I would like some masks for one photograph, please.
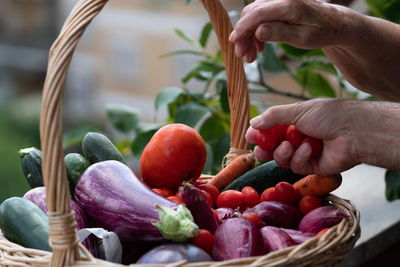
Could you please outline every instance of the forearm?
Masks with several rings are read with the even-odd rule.
[[[351,10],[348,10],[342,13],[344,24],[341,39],[337,44],[323,48],[327,55],[340,70],[348,81],[361,90],[369,93],[383,100],[400,101],[400,25],[396,24],[380,19],[359,14]]]
[[[353,125],[355,125],[354,129],[352,129],[352,134],[356,138],[352,139],[356,142],[356,156],[359,162],[365,163],[373,165],[398,171],[400,171],[400,166],[399,162],[400,158],[400,104],[387,102],[361,102],[359,108],[355,112],[364,113],[364,122],[362,123],[354,121]],[[352,118],[360,119],[359,115]]]

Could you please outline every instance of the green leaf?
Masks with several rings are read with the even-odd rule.
[[[193,50],[178,50],[176,51],[165,53],[161,55],[160,54],[160,58],[163,58],[171,56],[185,54],[189,54],[202,56],[205,55],[201,52]]]
[[[205,165],[203,170],[202,173],[209,174],[212,172],[213,162],[214,162],[213,157],[213,153],[212,146],[210,144],[206,143],[207,156]]]
[[[196,127],[195,126],[206,114],[210,112],[210,110],[206,107],[198,104],[194,102],[192,102],[178,108],[176,112],[176,114],[174,120],[177,123],[182,123],[192,127]]]
[[[141,132],[138,134],[136,136],[132,142],[131,147],[132,154],[136,156],[140,156],[146,146],[152,137],[156,132],[159,129],[157,128],[153,129],[150,129],[146,131]]]
[[[281,61],[280,60],[277,56],[275,52],[275,45],[272,43],[270,43],[269,42],[265,44],[265,48],[262,53],[258,53],[258,60],[263,68],[265,70],[272,73],[282,72],[285,68]]]
[[[199,80],[207,80],[210,76],[211,75],[212,77],[212,73],[217,73],[225,69],[224,66],[211,62],[204,61],[200,61],[195,64],[195,65],[189,72],[186,76],[182,78],[182,81],[185,85],[190,79],[195,78]],[[210,75],[206,74],[204,73],[211,73]]]
[[[371,11],[372,15],[388,20],[392,21],[393,22],[400,23],[400,1],[398,0],[366,0],[366,3],[368,7]]]
[[[298,70],[296,73],[295,78],[298,83],[308,92],[309,92],[312,97],[319,97],[323,96],[328,97],[335,97],[336,95],[335,91],[334,90],[327,80],[321,75],[313,72],[312,71],[307,69],[302,69],[304,70]]]
[[[250,118],[253,118],[259,115],[260,115],[260,113],[257,107],[251,104],[250,105]]]
[[[176,87],[169,87],[162,89],[158,94],[155,101],[155,111],[158,112],[161,107],[164,106],[165,106],[175,101],[179,96],[185,92],[182,88]]]
[[[203,48],[202,47],[199,42],[198,42],[192,38],[192,37],[185,33],[181,30],[177,28],[174,28],[174,30],[178,35],[179,36],[184,40],[193,46],[199,49]]]
[[[80,126],[64,132],[63,137],[63,148],[64,150],[76,145],[80,145],[86,133],[91,132],[100,132],[97,128],[90,125],[83,125],[85,126]]]
[[[106,104],[106,109],[108,117],[110,121],[114,127],[122,132],[126,133],[135,130],[140,120],[140,111],[133,107],[127,105],[112,103],[108,103],[110,104]]]
[[[387,170],[385,174],[386,189],[385,191],[386,199],[389,201],[393,201],[397,199],[400,199],[400,173],[391,170]]]
[[[186,0],[186,5],[188,5],[197,0]]]
[[[202,47],[206,47],[210,34],[213,28],[212,29],[212,25],[209,21],[208,23],[206,23],[202,29],[201,34],[199,41],[199,42]]]
[[[228,96],[227,81],[223,80],[218,80],[216,86],[218,94],[219,92],[221,106],[223,111],[227,113],[230,113],[230,109]]]
[[[223,122],[219,119],[214,116],[211,116],[205,120],[201,126],[199,131],[201,135],[205,142],[207,142],[219,139],[225,132],[225,128]]]
[[[305,62],[298,67],[298,71],[309,70],[319,70],[327,72],[333,75],[338,75],[338,73],[336,69],[332,63],[328,63],[320,61],[307,61],[309,62]]]
[[[297,48],[288,44],[284,43],[279,43],[280,46],[286,55],[292,58],[310,57],[313,56],[325,56],[324,51],[323,53],[322,49],[314,49],[308,50]]]

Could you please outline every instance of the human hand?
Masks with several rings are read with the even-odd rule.
[[[230,36],[230,41],[235,43],[235,49],[238,57],[246,57],[246,61],[250,63],[254,61],[258,52],[261,52],[264,48],[264,43],[268,41],[276,41],[288,43],[300,48],[307,49],[321,48],[336,44],[341,41],[346,19],[343,15],[348,9],[341,6],[329,4],[319,0],[258,0],[246,6],[243,10],[240,18]]]
[[[252,144],[256,143],[256,133],[255,129],[269,129],[277,124],[284,125],[294,124],[296,128],[306,135],[323,140],[324,145],[322,153],[318,158],[311,158],[311,146],[307,143],[303,143],[296,151],[292,146],[290,142],[284,140],[272,153],[262,149],[257,145],[254,150],[255,156],[262,161],[268,161],[274,159],[282,168],[290,168],[295,172],[302,174],[306,174],[317,173],[323,175],[335,174],[348,169],[360,163],[359,154],[359,147],[360,143],[356,133],[368,131],[365,124],[368,124],[368,117],[374,118],[365,112],[366,108],[361,108],[363,102],[359,101],[336,99],[315,99],[288,105],[275,106],[268,109],[261,115],[250,121],[251,125],[248,130],[246,136],[247,141]]]

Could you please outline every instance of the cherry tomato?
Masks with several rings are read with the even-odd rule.
[[[198,236],[193,238],[193,245],[194,245],[202,249],[206,252],[211,255],[212,254],[213,242],[213,234],[209,232],[210,231],[204,229],[200,229],[200,232]]]
[[[275,131],[277,140],[276,145],[277,146],[286,139],[286,133],[288,126],[278,125],[277,125],[273,127]]]
[[[305,215],[311,211],[319,207],[321,207],[322,204],[320,198],[317,197],[312,195],[309,195],[302,197],[299,203],[299,207],[300,211],[303,215]]]
[[[278,200],[285,202],[289,204],[295,204],[299,201],[300,197],[296,189],[290,183],[286,182],[278,182],[280,183],[276,184],[275,189],[278,196]]]
[[[162,196],[166,198],[167,197],[168,197],[162,189],[158,188],[152,188],[153,191]]]
[[[242,215],[243,218],[253,223],[257,226],[261,223],[261,220],[259,216],[255,213],[249,213],[251,212],[247,213],[246,213]]]
[[[323,147],[323,142],[319,139],[318,139],[311,137],[307,136],[303,141],[303,143],[309,143],[312,149],[312,151],[311,158],[315,158],[319,156],[321,154]]]
[[[256,141],[259,147],[266,151],[272,152],[274,149],[276,145],[277,141],[276,133],[274,129],[272,128],[268,129],[262,130],[257,130],[256,139]]]
[[[218,188],[213,185],[209,184],[200,184],[196,186],[196,187],[204,191],[205,191],[210,194],[211,198],[212,198],[213,204],[216,204],[218,196],[219,196],[220,192]]]
[[[217,201],[217,206],[218,208],[222,208],[222,207],[235,209],[238,208],[242,208],[242,210],[245,206],[245,202],[243,194],[239,191],[235,190],[228,190],[223,192],[218,196]]]
[[[278,195],[276,190],[275,187],[271,187],[264,190],[260,197],[260,202],[267,201],[278,201]]]
[[[305,135],[296,128],[295,125],[289,125],[286,131],[286,140],[288,140],[292,145],[294,149],[297,149],[302,143],[305,138]]]
[[[258,204],[259,202],[259,195],[257,191],[253,188],[249,186],[245,186],[241,191],[244,197],[245,204],[246,206],[251,208]]]

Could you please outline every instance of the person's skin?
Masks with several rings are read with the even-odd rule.
[[[400,103],[335,99],[315,99],[287,105],[273,106],[257,117],[251,120],[251,125],[247,131],[246,138],[249,143],[255,143],[255,129],[268,129],[277,124],[282,125],[294,124],[304,134],[323,140],[324,146],[321,156],[315,159],[311,158],[311,148],[308,143],[304,143],[295,152],[289,141],[284,141],[274,150],[273,155],[256,146],[254,150],[255,156],[262,161],[267,161],[274,159],[281,167],[290,168],[295,172],[302,174],[317,173],[321,175],[327,175],[339,173],[361,163],[365,163],[390,169],[400,171],[400,122]]]
[[[356,87],[373,95],[383,100],[400,101],[400,77],[399,73],[400,67],[400,25],[376,18],[363,15],[343,6],[329,4],[319,0],[257,0],[244,8],[240,18],[230,36],[230,41],[235,43],[237,57],[245,57],[248,63],[255,60],[257,53],[263,50],[265,42],[270,41],[285,42],[300,48],[307,49],[322,48],[325,53],[338,68],[347,80]]]
[[[230,37],[230,41],[235,43],[237,57],[243,57],[249,62],[254,61],[258,52],[263,50],[265,42],[270,41],[284,42],[305,49],[322,48],[326,54],[339,69],[346,79],[356,87],[383,100],[400,101],[400,26],[387,21],[363,15],[345,7],[330,4],[317,0],[258,0],[244,8],[241,17]],[[400,171],[400,164],[396,163],[400,154],[400,136],[400,124],[394,123],[400,119],[400,104],[385,102],[364,102],[355,100],[325,99],[318,99],[287,105],[275,106],[266,110],[262,115],[252,120],[246,136],[248,143],[255,143],[255,129],[268,129],[277,124],[286,125],[293,124],[305,134],[323,140],[324,146],[321,157],[310,160],[311,148],[308,144],[304,144],[295,151],[289,142],[285,141],[271,154],[256,146],[254,152],[257,158],[263,161],[274,159],[281,166],[303,174],[317,173],[323,175],[339,173],[361,163],[365,163]]]

